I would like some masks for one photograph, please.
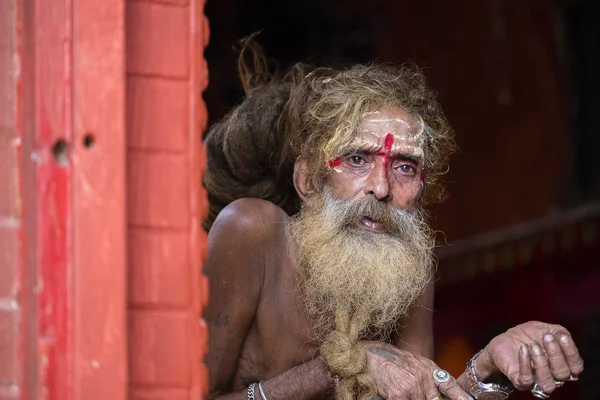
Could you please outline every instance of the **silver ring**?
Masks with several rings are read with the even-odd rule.
[[[539,387],[537,383],[535,383],[533,388],[531,389],[531,393],[532,393],[534,397],[541,399],[547,399],[551,396],[547,394],[540,388]]]
[[[578,379],[579,379],[577,375],[573,375],[571,374],[567,380],[568,381],[578,381]]]
[[[562,387],[565,383],[565,381],[559,381],[555,380],[554,382],[556,387]]]
[[[450,380],[450,374],[446,371],[442,369],[438,368],[434,369],[432,373],[434,382],[435,382],[436,386],[438,386],[441,384]]]

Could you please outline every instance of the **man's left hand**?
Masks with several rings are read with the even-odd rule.
[[[481,380],[498,370],[508,377],[517,390],[530,390],[535,383],[547,395],[551,394],[554,390],[568,380],[576,380],[578,375],[583,371],[583,361],[575,344],[570,334],[563,326],[532,321],[517,326],[494,338],[486,347],[477,361],[477,374]]]

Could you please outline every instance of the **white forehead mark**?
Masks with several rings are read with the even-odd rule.
[[[365,119],[365,122],[385,123],[389,123],[396,122],[401,124],[410,129],[411,125],[406,121],[402,119],[396,118],[392,118],[384,119],[386,118],[380,119],[376,119],[368,118],[370,119]]]
[[[394,134],[395,139],[402,140],[412,140],[417,141],[421,147],[425,144],[425,136],[424,138],[425,125],[423,119],[419,115],[420,125],[418,129],[416,125],[412,125],[404,119],[400,118],[366,118],[359,132],[366,132],[376,134],[373,130],[381,130],[378,136],[385,135],[389,133]],[[400,134],[399,131],[406,131],[406,134]]]
[[[367,127],[361,130],[360,132],[365,133],[371,135],[376,138],[378,138],[374,140],[380,141],[386,136],[391,133],[394,137],[394,142],[412,142],[416,143],[419,147],[423,148],[425,143],[425,126],[423,122],[417,131],[416,126],[411,129],[404,129],[405,133],[398,133],[399,129],[394,129],[394,126],[386,126],[379,132],[374,132],[374,130]]]

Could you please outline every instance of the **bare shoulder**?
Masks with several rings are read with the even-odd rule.
[[[268,239],[274,235],[279,235],[285,231],[285,227],[289,221],[290,217],[278,206],[266,200],[251,198],[243,198],[235,201],[224,208],[216,219],[209,235],[209,242],[213,239],[223,238],[229,241],[233,239],[244,239],[253,244],[263,240]]]
[[[286,227],[290,217],[280,208],[274,204],[261,199],[245,198],[234,201],[223,209],[215,221],[209,233],[208,240],[209,249],[206,269],[210,271],[217,263],[221,268],[232,269],[249,267],[262,275],[265,263],[271,260],[272,256],[281,252],[286,246],[287,242]]]

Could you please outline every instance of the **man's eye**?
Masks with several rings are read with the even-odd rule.
[[[410,176],[414,176],[416,172],[416,168],[409,164],[403,164],[398,167],[398,170],[404,175]]]
[[[356,165],[363,165],[366,163],[365,159],[360,156],[355,155],[348,158],[351,164]]]

